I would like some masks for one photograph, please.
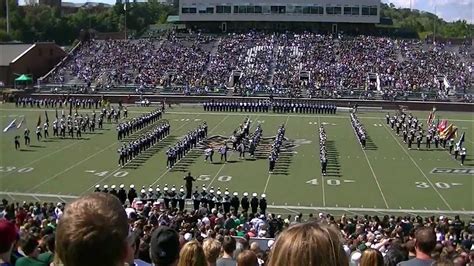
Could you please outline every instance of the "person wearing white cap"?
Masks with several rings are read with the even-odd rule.
[[[139,199],[143,201],[145,201],[147,197],[146,192],[146,191],[143,186],[142,189],[140,191]]]
[[[170,201],[171,207],[173,210],[177,208],[177,203],[178,203],[177,199],[177,195],[175,185],[173,185],[171,189],[171,192],[169,193],[170,197]]]
[[[117,197],[117,192],[116,187],[117,186],[113,185],[111,187],[110,195],[111,194]]]
[[[148,189],[147,199],[150,201],[152,201],[156,200],[156,198],[153,187],[150,185]]]
[[[259,199],[257,198],[258,194],[257,193],[253,193],[252,196],[252,198],[250,202],[251,208],[252,213],[254,214],[258,212]]]
[[[186,198],[186,194],[183,186],[182,185],[177,196],[179,210],[182,211],[180,212],[184,211],[185,202]]]
[[[188,172],[187,176],[184,177],[185,182],[186,186],[186,198],[190,199],[191,198],[192,190],[193,181],[194,183],[196,180],[191,174],[191,172]]]
[[[209,208],[207,209],[211,210],[215,207],[214,196],[215,198],[214,191],[213,187],[211,187],[209,191],[209,194],[207,196],[207,201]]]
[[[94,192],[101,192],[100,187],[100,186],[98,183],[96,186],[95,184],[95,188]]]
[[[225,193],[224,191],[224,196],[222,200],[224,211],[224,213],[230,213],[231,201],[230,203],[231,199],[230,194],[228,190],[226,189]]]
[[[191,198],[193,202],[193,208],[195,211],[199,210],[199,208],[201,201],[201,195],[198,190],[198,186],[196,186],[196,188],[194,192],[191,197]]]
[[[465,147],[463,147],[460,152],[461,166],[465,165],[464,164],[464,160],[465,162],[467,152]]]
[[[259,203],[261,213],[265,215],[267,207],[266,195],[264,194],[262,194]]]
[[[240,203],[241,203],[241,206],[244,212],[248,212],[250,205],[250,203],[248,198],[248,194],[249,193],[245,192],[244,191],[243,196]]]
[[[219,211],[222,207],[222,204],[223,198],[221,194],[223,193],[220,190],[220,188],[218,188],[218,192],[217,190],[216,195],[214,199],[215,204],[215,208]]]
[[[200,204],[203,204],[201,205],[207,208],[208,202],[208,195],[209,195],[207,191],[206,185],[204,184],[203,183],[202,190],[200,193]]]
[[[124,187],[125,187],[124,184],[120,184],[119,189],[117,193],[117,197],[118,197],[122,204],[122,205],[125,204],[126,198],[127,200],[127,195],[125,190]]]
[[[135,189],[135,187],[132,183],[130,186],[130,188],[128,192],[127,197],[129,201],[129,203],[132,203],[135,198],[137,197],[137,193]]]
[[[168,188],[168,186],[169,185],[165,184],[164,188],[163,197],[166,210],[167,209],[169,209],[169,204],[171,199],[170,192]]]
[[[233,192],[233,195],[231,199],[230,200],[230,204],[234,210],[236,212],[240,211],[239,210],[240,201],[238,197],[238,193],[237,192]]]
[[[108,185],[104,185],[103,188],[102,192],[107,193],[108,193]]]
[[[160,199],[162,195],[159,185],[156,187],[155,196],[158,201],[159,199],[160,201]]]

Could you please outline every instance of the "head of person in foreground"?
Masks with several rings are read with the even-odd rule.
[[[127,240],[129,232],[129,227],[125,211],[117,197],[110,194],[97,192],[81,197],[67,206],[61,219],[58,224],[56,238],[56,249],[58,262],[65,266],[78,266],[82,265],[95,266],[109,265],[114,266],[122,266],[126,261],[128,256],[128,252],[132,252],[129,247]]]
[[[311,265],[328,266],[337,265],[344,266],[348,265],[348,260],[342,244],[340,234],[334,229],[328,226],[318,224],[313,222],[311,223],[303,223],[294,225],[290,227],[280,235],[273,246],[271,251],[268,265],[273,266],[290,266]]]

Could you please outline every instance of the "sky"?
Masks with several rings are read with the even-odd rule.
[[[474,0],[382,0],[382,2],[387,3],[393,3],[395,6],[400,7],[409,8],[411,4],[412,8],[433,13],[434,13],[436,5],[436,14],[441,17],[447,21],[455,21],[460,19],[464,19],[470,23],[474,23],[474,9],[473,4]],[[116,0],[62,0],[68,2],[83,3],[87,1],[94,2],[101,2],[111,4],[115,4]],[[20,0],[20,3],[24,2],[24,0]]]
[[[434,13],[436,5],[436,14],[441,17],[447,21],[455,21],[461,19],[465,20],[471,23],[474,23],[473,14],[474,13],[473,4],[474,0],[382,0],[382,2],[387,3],[393,3],[395,6],[408,8],[412,5],[412,8],[433,13]]]

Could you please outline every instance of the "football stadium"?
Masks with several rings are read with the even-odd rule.
[[[88,11],[88,29],[61,29],[75,39],[64,41],[51,32],[31,44],[19,41],[0,43],[0,81],[3,101],[0,106],[0,265],[203,265],[399,265],[471,265],[474,261],[474,176],[473,61],[472,37],[455,38],[455,22],[446,22],[435,13],[396,7],[377,0],[305,1],[294,0],[204,1],[189,0],[106,4],[44,1],[24,7],[6,0],[6,37],[22,39],[16,14],[28,14],[28,10],[54,9],[64,22]],[[426,16],[434,31],[424,37],[401,22],[397,13],[413,16]],[[168,15],[158,24],[149,23],[144,10]],[[101,23],[108,20],[118,28],[102,28]],[[116,21],[106,16],[117,11]]]

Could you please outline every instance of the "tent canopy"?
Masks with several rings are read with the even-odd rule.
[[[31,82],[32,80],[32,78],[27,76],[28,75],[23,74],[21,75],[17,78],[16,77],[15,81],[20,82]]]

